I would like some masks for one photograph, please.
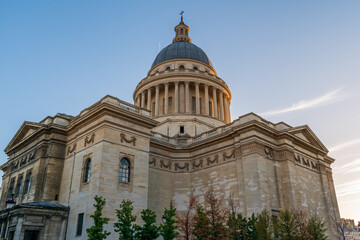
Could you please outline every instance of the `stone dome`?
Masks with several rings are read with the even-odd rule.
[[[152,67],[162,62],[173,59],[191,59],[199,61],[204,63],[212,67],[211,61],[209,59],[203,50],[195,45],[187,41],[178,41],[169,45],[160,51],[156,58],[155,59],[152,65]]]

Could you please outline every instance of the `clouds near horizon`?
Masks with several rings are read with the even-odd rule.
[[[271,116],[290,112],[322,106],[341,101],[347,98],[349,96],[346,94],[342,93],[342,88],[338,88],[323,95],[319,97],[313,99],[307,100],[302,100],[296,103],[295,103],[290,107],[289,107],[282,109],[277,110],[273,110],[259,114],[262,116]]]

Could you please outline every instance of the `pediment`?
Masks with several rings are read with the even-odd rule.
[[[32,135],[36,132],[41,128],[41,125],[37,123],[28,122],[24,122],[12,139],[5,149],[4,151],[6,152],[10,150],[13,147],[17,145]]]
[[[300,139],[312,145],[313,146],[318,148],[326,152],[328,152],[327,148],[325,146],[320,140],[314,133],[307,125],[304,126],[296,127],[288,130],[288,132]]]

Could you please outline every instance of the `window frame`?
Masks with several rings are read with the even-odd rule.
[[[29,170],[26,175],[24,185],[24,192],[23,194],[25,195],[29,193],[30,192],[31,182],[32,174],[32,170]]]
[[[118,177],[118,181],[122,183],[130,183],[131,179],[131,164],[130,160],[126,157],[122,157],[120,160],[119,165]],[[123,166],[121,162],[123,161],[123,160],[127,162],[127,167],[125,168],[121,167]],[[128,176],[121,176],[122,174],[126,175]],[[127,179],[125,181],[120,179],[125,179],[123,178]]]
[[[84,213],[79,213],[78,215],[76,229],[76,234],[75,236],[77,237],[82,236],[84,219]],[[81,220],[81,225],[80,222],[80,218]],[[81,219],[80,217],[81,215]]]
[[[90,181],[91,171],[91,167],[92,159],[89,157],[87,157],[85,161],[84,168],[84,170],[82,182],[84,184],[88,184]]]

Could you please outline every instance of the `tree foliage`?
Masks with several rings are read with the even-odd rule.
[[[176,238],[179,234],[176,230],[178,229],[178,226],[177,226],[175,217],[176,213],[176,208],[174,208],[173,203],[171,200],[170,204],[170,208],[168,209],[165,208],[163,219],[164,219],[164,223],[160,226],[160,233],[164,240],[172,240]]]
[[[256,234],[257,232],[257,239],[262,240],[270,240],[272,239],[273,231],[272,217],[268,210],[265,209],[258,215],[257,220],[255,224]]]
[[[210,220],[208,219],[204,209],[201,205],[198,205],[196,209],[196,214],[194,218],[194,225],[193,234],[196,240],[206,240],[208,239],[209,231]]]
[[[144,221],[144,225],[143,226],[135,225],[135,239],[138,240],[154,240],[158,237],[160,236],[159,229],[159,227],[155,225],[156,221],[156,216],[155,212],[154,212],[149,209],[144,209],[146,210],[142,210],[141,215],[142,220]]]
[[[280,212],[280,215],[279,220],[277,224],[277,229],[279,237],[283,240],[297,240],[301,237],[299,229],[300,227],[300,222],[296,215],[293,211],[287,210]]]
[[[132,202],[129,200],[123,200],[121,204],[120,205],[120,209],[116,210],[117,220],[118,220],[114,225],[114,230],[119,233],[119,240],[133,240],[134,238],[134,234],[135,232],[133,224],[136,220],[136,216],[133,216],[133,209]]]
[[[326,228],[324,223],[321,219],[316,216],[312,216],[308,221],[306,228],[311,240],[328,240],[328,238],[326,235],[327,228]]]
[[[192,240],[194,237],[193,233],[194,229],[195,215],[195,209],[197,204],[198,204],[196,199],[192,194],[189,199],[189,202],[185,211],[177,214],[176,218],[179,225],[179,234],[178,239],[181,240]]]
[[[94,206],[95,210],[94,214],[89,217],[93,218],[94,223],[90,228],[86,229],[88,240],[99,240],[106,239],[109,234],[110,236],[110,232],[104,231],[103,228],[104,224],[107,224],[109,220],[110,219],[106,217],[102,217],[102,210],[106,204],[106,200],[100,196],[100,197],[96,195],[94,198],[95,202]]]
[[[216,197],[214,192],[212,188],[211,188],[206,192],[205,197],[205,202],[208,206],[206,210],[206,214],[210,222],[209,227],[209,234],[208,239],[211,240],[211,239],[215,240],[220,239],[225,240],[223,239],[228,239],[229,234],[229,230],[225,224],[227,222],[227,218],[230,211],[226,208],[222,207],[222,199]]]

